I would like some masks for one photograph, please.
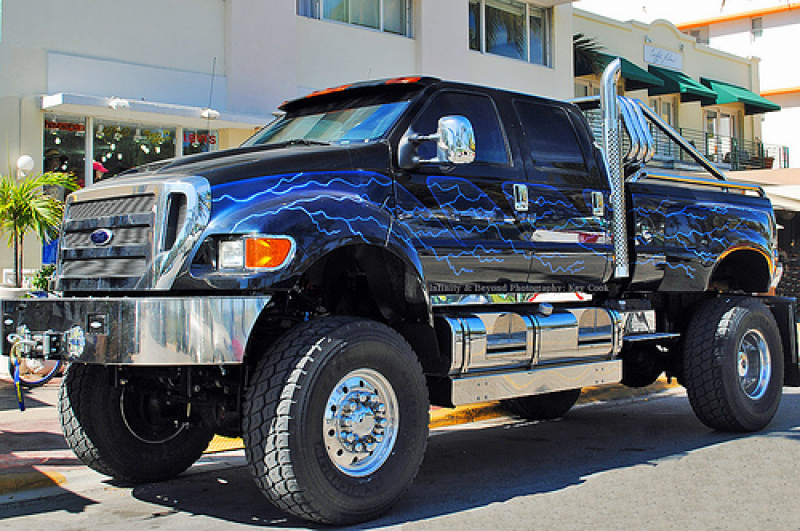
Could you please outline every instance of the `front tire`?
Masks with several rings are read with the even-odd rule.
[[[704,302],[694,316],[687,331],[684,350],[685,384],[691,405],[698,418],[709,427],[723,431],[746,432],[761,430],[770,422],[776,413],[781,400],[784,368],[782,344],[778,327],[769,309],[758,300],[744,297],[724,297]]]
[[[411,484],[420,466],[427,442],[429,405],[426,386],[421,367],[412,349],[399,334],[381,323],[350,317],[325,317],[299,325],[280,338],[258,363],[245,397],[243,424],[246,453],[251,471],[260,489],[277,508],[302,518],[328,524],[351,524],[375,518],[390,508]]]
[[[181,420],[181,412],[167,405],[154,394],[131,387],[112,384],[110,367],[72,363],[62,381],[59,396],[59,415],[63,433],[71,449],[83,463],[98,472],[121,480],[135,482],[155,482],[173,478],[191,466],[202,455],[214,433],[207,428],[188,425]]]

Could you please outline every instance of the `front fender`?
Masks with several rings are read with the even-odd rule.
[[[388,206],[393,190],[391,178],[376,171],[348,171],[301,173],[269,176],[212,187],[212,216],[205,234],[205,240],[236,234],[288,235],[295,239],[296,249],[294,259],[285,268],[271,272],[222,272],[192,268],[183,283],[185,288],[198,281],[211,288],[264,290],[270,288],[289,288],[310,266],[329,253],[343,246],[365,244],[385,247],[410,262],[421,278],[421,265],[410,241],[410,235],[398,230]]]

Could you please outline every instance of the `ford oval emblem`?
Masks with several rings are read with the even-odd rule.
[[[93,243],[98,246],[103,246],[108,245],[111,241],[113,237],[112,231],[105,229],[98,229],[91,234],[90,238]]]

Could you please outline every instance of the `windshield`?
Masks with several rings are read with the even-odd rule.
[[[409,101],[400,101],[385,103],[360,104],[359,100],[352,100],[350,105],[331,110],[318,111],[307,114],[286,116],[275,121],[246,142],[244,146],[275,144],[296,141],[335,143],[341,144],[367,142],[383,138],[399,116],[409,106]]]

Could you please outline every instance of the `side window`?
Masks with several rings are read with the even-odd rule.
[[[412,125],[410,132],[420,134],[431,134],[436,131],[439,118],[449,115],[461,115],[469,119],[473,126],[475,134],[476,152],[475,161],[480,162],[508,164],[508,155],[504,135],[492,100],[487,96],[483,95],[450,91],[446,91],[436,94]],[[436,148],[434,142],[426,142],[419,146],[419,154],[422,159],[433,159],[436,154]]]
[[[555,170],[559,173],[587,172],[587,168],[579,142],[572,125],[566,112],[558,107],[528,102],[516,101],[514,105],[520,118],[534,165],[537,170],[548,172]]]

